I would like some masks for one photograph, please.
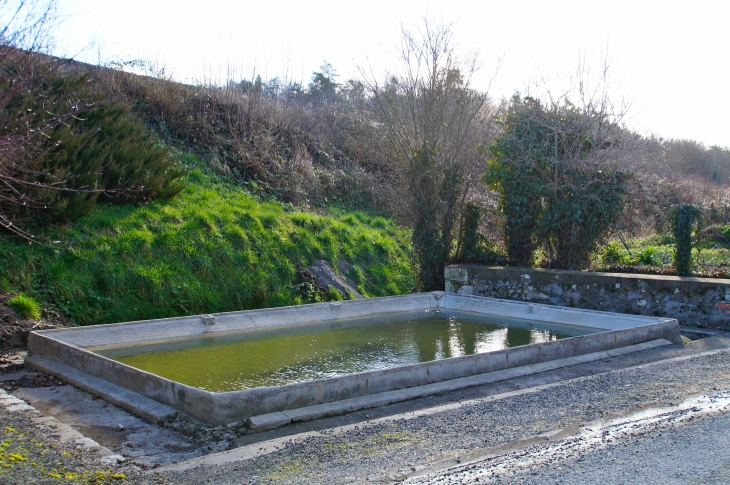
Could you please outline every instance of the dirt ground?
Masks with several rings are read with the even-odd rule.
[[[42,316],[41,320],[34,320],[20,317],[7,303],[11,299],[11,295],[0,292],[0,350],[10,347],[24,347],[26,342],[28,333],[32,330],[41,330],[73,326],[73,323],[67,319],[58,311],[50,307],[44,307],[42,311]]]

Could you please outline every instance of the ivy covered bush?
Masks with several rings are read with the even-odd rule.
[[[700,228],[701,212],[698,208],[690,204],[679,204],[674,209],[672,213],[672,227],[676,243],[674,258],[674,265],[676,273],[681,276],[692,276],[692,259],[691,255],[692,249],[692,235],[696,226],[699,233]]]
[[[465,262],[494,265],[501,265],[505,264],[503,255],[487,237],[479,232],[482,215],[482,211],[477,203],[471,202],[467,202],[464,206],[458,244],[457,249],[456,260],[460,262]]]
[[[511,265],[532,266],[538,248],[544,251],[546,265],[551,268],[578,269],[585,267],[612,225],[616,223],[624,210],[629,174],[617,168],[615,161],[622,148],[619,129],[613,126],[602,112],[577,108],[569,103],[547,106],[535,99],[514,97],[503,119],[503,133],[485,149],[489,159],[486,180],[492,189],[499,191],[499,204],[505,219],[504,233],[508,260]]]
[[[445,264],[451,252],[452,244],[452,235],[457,204],[461,183],[460,168],[458,164],[445,164],[438,149],[425,145],[414,153],[408,169],[408,182],[411,193],[414,210],[413,239],[413,248],[418,274],[418,279],[421,289],[430,291],[444,288],[443,276]]]

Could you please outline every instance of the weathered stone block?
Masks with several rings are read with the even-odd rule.
[[[445,268],[445,279],[450,281],[454,283],[465,284],[469,283],[469,273],[467,269],[456,266],[450,266]]]

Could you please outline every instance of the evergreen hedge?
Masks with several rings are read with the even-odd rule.
[[[128,106],[93,87],[89,75],[67,73],[46,63],[36,63],[31,56],[21,61],[9,61],[0,67],[4,75],[0,81],[0,135],[6,142],[0,162],[0,174],[5,182],[0,190],[0,214],[8,221],[30,221],[34,223],[65,222],[73,221],[86,214],[101,200],[116,203],[141,203],[160,197],[172,197],[185,187],[175,157],[155,139],[142,122],[132,114]]]

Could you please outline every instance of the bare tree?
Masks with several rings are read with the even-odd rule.
[[[7,47],[12,47],[31,52],[48,52],[53,39],[51,32],[57,19],[57,0],[0,0],[0,45]]]
[[[488,96],[471,88],[472,77],[479,67],[476,55],[462,57],[454,40],[452,27],[447,25],[434,25],[425,18],[420,28],[412,32],[403,27],[399,56],[400,69],[381,83],[371,74],[365,76],[374,106],[387,134],[387,138],[396,156],[404,184],[408,189],[410,211],[412,215],[413,242],[421,290],[443,289],[443,268],[451,252],[454,229],[459,216],[458,206],[462,200],[466,167],[471,159],[478,155],[475,150],[480,118],[489,114],[485,107]]]

